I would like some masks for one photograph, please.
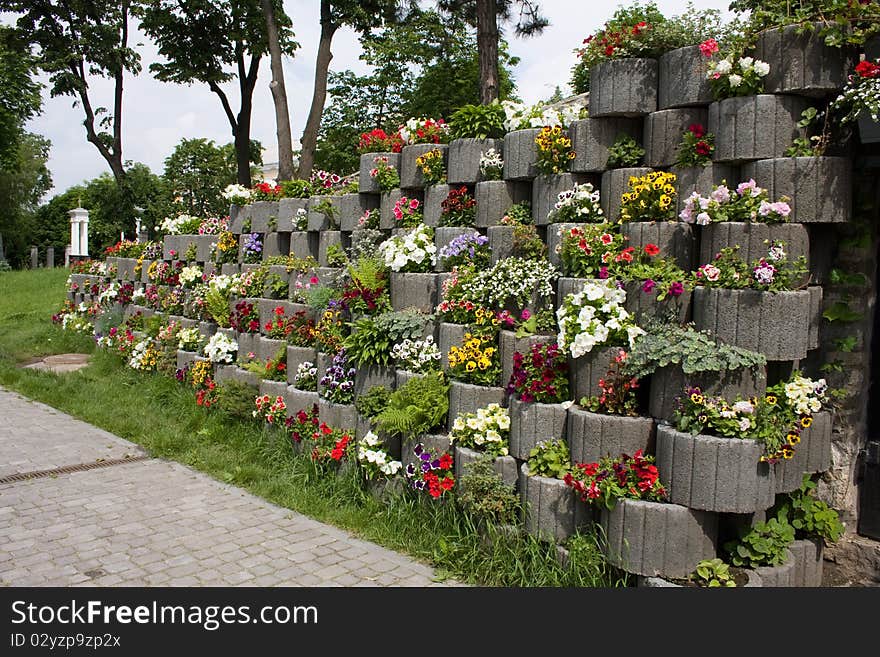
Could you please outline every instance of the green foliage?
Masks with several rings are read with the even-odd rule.
[[[456,501],[459,507],[480,525],[493,524],[514,524],[521,514],[521,501],[514,488],[504,483],[494,469],[494,457],[487,455],[483,455],[465,467],[465,471],[458,481]]]
[[[834,347],[838,351],[850,353],[854,350],[858,343],[858,338],[854,336],[849,336],[844,338],[840,338],[833,340]]]
[[[168,184],[170,196],[173,200],[171,209],[173,213],[202,217],[226,216],[229,210],[229,203],[222,195],[223,190],[229,185],[236,182],[236,168],[234,160],[230,163],[228,151],[231,146],[224,147],[218,146],[210,139],[181,139],[164,163],[164,178]]]
[[[719,558],[701,560],[697,565],[695,571],[689,575],[688,579],[700,587],[706,587],[710,588],[721,587],[736,587],[736,583],[730,574],[729,565],[724,562]]]
[[[636,167],[640,165],[645,154],[645,150],[635,139],[630,136],[625,134],[621,134],[616,139],[614,143],[609,149],[609,155],[606,167],[610,169],[613,168]]]
[[[187,247],[183,255],[183,260],[187,262],[192,262],[196,260],[197,252],[197,245],[195,242],[191,242]]]
[[[862,314],[852,310],[846,301],[837,301],[823,312],[823,318],[830,322],[856,322],[863,318]]]
[[[348,258],[343,247],[338,244],[330,244],[327,248],[326,256],[327,262],[329,267],[336,267],[334,268],[345,267],[348,263]]]
[[[411,311],[387,312],[375,317],[361,319],[351,323],[351,331],[344,341],[348,361],[358,366],[375,365],[387,366],[392,362],[391,351],[394,345],[406,339],[416,339],[421,337],[427,316]]]
[[[450,118],[451,135],[453,139],[464,138],[471,138],[482,139],[503,137],[505,133],[504,126],[505,112],[499,103],[495,102],[488,105],[467,104],[460,107]]]
[[[229,380],[217,385],[217,408],[231,418],[242,421],[253,420],[254,398],[260,393],[256,387],[239,381]]]
[[[321,312],[327,308],[331,300],[337,299],[337,291],[332,287],[328,285],[316,285],[310,287],[306,294],[307,304],[311,309]]]
[[[311,183],[307,180],[299,179],[284,181],[279,182],[282,192],[282,196],[286,198],[296,198],[303,199],[310,198],[313,193],[313,188]]]
[[[622,372],[640,379],[668,365],[679,366],[685,374],[732,371],[743,369],[755,369],[766,364],[766,358],[759,353],[717,342],[707,331],[697,331],[692,324],[682,325],[651,321],[644,327],[646,334],[638,337],[633,347],[630,351]]]
[[[323,215],[329,224],[329,230],[336,230],[338,227],[338,221],[337,219],[339,211],[337,207],[330,198],[321,198],[321,200],[311,205],[310,210],[319,214]]]
[[[393,436],[400,436],[404,438],[416,438],[442,426],[445,422],[448,410],[448,385],[440,375],[427,375],[410,379],[404,385],[393,392],[389,397],[387,407],[375,418],[377,427]]]
[[[773,517],[764,522],[757,523],[750,531],[742,534],[738,540],[728,541],[724,546],[725,551],[729,554],[732,565],[739,567],[754,568],[764,566],[778,566],[784,564],[787,554],[787,549],[795,539],[795,528],[784,519]]]
[[[530,452],[527,462],[530,475],[561,479],[571,470],[570,452],[567,444],[563,439],[550,439],[539,442]]]
[[[796,125],[802,130],[802,134],[794,139],[791,146],[786,149],[785,153],[786,157],[804,157],[821,156],[827,147],[828,135],[824,134],[808,134],[825,115],[825,111],[820,113],[815,107],[809,107],[801,113],[801,118]]]
[[[41,85],[35,78],[37,63],[29,51],[26,41],[10,27],[0,25],[0,170],[8,170],[14,168],[21,139],[25,134],[23,128],[26,121],[32,118],[40,111],[41,101]]]
[[[376,417],[387,407],[391,393],[389,389],[383,386],[374,386],[363,394],[356,397],[355,402],[355,407],[358,413],[362,416],[372,419]]]
[[[55,247],[56,258],[63,258],[64,247],[69,241],[69,216],[65,214],[53,221],[46,221],[37,207],[43,194],[51,188],[52,183],[47,164],[50,143],[37,135],[21,131],[3,145],[3,128],[0,127],[0,233],[6,258],[13,267],[25,267],[29,262],[30,246],[37,245],[44,253],[47,246]],[[4,101],[0,97],[0,108]],[[0,117],[0,126],[4,123]]]
[[[780,522],[788,522],[793,526],[798,536],[816,539],[822,539],[828,543],[834,543],[838,541],[844,532],[844,527],[839,518],[838,513],[824,502],[816,498],[816,484],[811,478],[809,474],[805,474],[800,488],[782,497],[772,511]]]
[[[859,287],[863,287],[867,285],[867,278],[862,272],[853,273],[837,268],[833,268],[830,273],[830,282],[835,285]]]

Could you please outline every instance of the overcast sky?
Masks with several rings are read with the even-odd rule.
[[[154,46],[138,32],[133,40],[142,56],[143,71],[138,77],[126,77],[123,118],[123,154],[125,159],[145,163],[155,172],[162,173],[164,160],[181,139],[204,137],[223,144],[232,141],[230,128],[218,99],[205,85],[184,86],[162,83],[153,79],[147,67],[157,58]],[[538,0],[551,25],[540,36],[528,39],[510,38],[510,52],[522,60],[514,70],[519,95],[529,103],[548,97],[559,84],[566,93],[570,71],[576,60],[573,52],[586,36],[602,25],[620,3],[589,0]],[[49,138],[52,143],[49,165],[56,193],[110,170],[95,148],[86,141],[80,108],[74,108],[70,97],[50,98],[45,91],[43,113],[29,123],[28,129]],[[294,138],[301,136],[311,99],[319,31],[318,2],[314,0],[285,0],[284,6],[291,18],[300,49],[285,61],[285,76]],[[262,64],[254,98],[252,137],[274,149],[276,139],[273,107],[268,84],[271,77],[267,57]],[[349,30],[340,30],[333,40],[331,70],[351,69],[362,74],[367,69],[359,60],[360,48],[354,33]],[[91,83],[93,106],[112,106],[112,86],[100,78]],[[667,16],[684,13],[686,0],[656,0],[660,10]],[[696,7],[726,10],[730,0],[697,0]],[[226,88],[235,109],[239,106],[234,84]]]

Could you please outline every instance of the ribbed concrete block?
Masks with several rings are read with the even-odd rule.
[[[251,220],[250,232],[266,233],[269,229],[270,224],[273,220],[277,222],[279,211],[279,201],[257,201],[243,207],[243,211],[247,211],[245,216]]]
[[[339,195],[337,202],[337,206],[339,209],[339,227],[342,232],[353,232],[357,227],[358,221],[364,214],[366,210],[379,209],[379,196],[376,194],[358,193]]]
[[[289,345],[287,347],[287,365],[288,383],[293,385],[296,373],[299,366],[305,362],[310,362],[317,365],[317,352],[314,348],[300,347]]]
[[[822,312],[823,290],[822,286],[811,286],[807,288],[810,294],[811,301],[810,318],[811,320],[809,334],[809,350],[818,348],[819,344],[819,331],[822,318]]]
[[[505,484],[514,488],[517,486],[519,475],[517,462],[512,456],[500,456],[493,459],[493,469]],[[482,457],[482,453],[472,449],[456,446],[454,447],[454,472],[456,480],[460,481],[462,476],[468,472],[468,466]]]
[[[280,256],[288,256],[290,252],[290,233],[285,233],[271,232],[264,235],[263,243],[262,258],[264,261],[270,258]]]
[[[463,235],[473,235],[478,236],[481,234],[476,229],[469,227],[437,227],[435,230],[434,240],[438,255],[437,258],[436,270],[439,272],[447,272],[452,269],[445,264],[443,260],[440,256],[440,251],[452,242],[456,238]]]
[[[690,316],[692,296],[692,291],[687,289],[677,296],[670,295],[662,301],[658,301],[656,290],[652,292],[645,292],[643,288],[643,281],[633,281],[625,284],[627,296],[624,306],[627,311],[635,317],[637,323],[642,324],[654,318],[667,318],[671,317],[681,323],[687,322]]]
[[[627,135],[641,143],[643,122],[640,118],[587,118],[572,122],[568,130],[576,156],[571,162],[570,171],[578,173],[600,173],[606,169],[609,155],[609,149],[621,135]]]
[[[524,506],[525,528],[528,533],[544,540],[562,542],[575,532],[575,496],[573,490],[564,484],[562,480],[530,475],[527,463],[522,463],[519,475],[519,486],[520,496]]]
[[[772,588],[776,587],[787,588],[796,586],[796,578],[795,561],[794,556],[790,550],[786,550],[787,555],[785,563],[779,566],[763,566],[754,569],[761,579],[763,588]]]
[[[214,333],[218,332],[218,326],[216,323],[212,322],[201,321],[199,324],[199,331],[202,336],[209,339]]]
[[[717,186],[723,183],[733,187],[742,179],[738,165],[709,162],[708,164],[692,167],[670,166],[669,171],[677,176],[675,184],[677,194],[676,198],[677,214],[683,210],[686,199],[695,191],[705,197]]]
[[[638,117],[657,111],[658,70],[657,60],[642,58],[623,58],[603,61],[590,69],[589,115],[593,118],[616,116]]]
[[[807,258],[809,268],[810,247],[808,231],[804,225],[797,223],[770,224],[747,222],[719,222],[700,227],[700,243],[699,264],[711,263],[722,248],[739,246],[738,255],[748,263],[767,257],[769,241],[784,241],[784,249],[789,259],[794,260],[801,256]]]
[[[319,419],[330,427],[354,432],[357,425],[358,414],[353,404],[336,404],[328,401],[320,397],[318,402],[319,414]]]
[[[394,206],[405,194],[399,189],[395,189],[382,193],[380,199],[380,229],[385,230],[393,229],[397,227],[397,222],[394,217],[393,212]],[[421,201],[421,195],[410,196],[406,195],[410,198],[419,198]]]
[[[574,188],[575,184],[582,184],[588,182],[597,182],[597,179],[586,174],[564,173],[565,174],[539,175],[532,182],[532,215],[535,225],[539,226],[546,225],[550,222],[550,214],[558,200],[558,195],[563,192]]]
[[[536,166],[538,154],[535,139],[540,132],[540,128],[528,128],[507,133],[504,138],[504,145],[503,149],[504,157],[503,176],[505,180],[531,180],[539,173]]]
[[[165,235],[163,239],[163,260],[170,260],[178,258],[182,253],[180,248],[181,240],[181,236],[177,235]],[[144,271],[148,268],[147,264],[145,263]]]
[[[640,588],[658,588],[681,587],[684,580],[680,580],[672,581],[657,577],[646,577],[638,576],[636,586]],[[760,578],[754,570],[746,569],[741,569],[741,572],[745,574],[747,578],[746,583],[740,586],[743,588],[759,588],[763,586]]]
[[[776,493],[786,493],[796,490],[801,486],[804,473],[810,473],[823,472],[829,469],[831,464],[831,452],[832,422],[830,412],[819,412],[812,417],[812,427],[802,430],[800,443],[794,447],[794,455],[791,459],[778,461],[775,465],[776,475]]]
[[[392,367],[376,365],[362,365],[357,367],[355,378],[355,395],[359,396],[364,394],[372,388],[376,386],[382,386],[391,390],[395,390],[396,380],[396,375],[395,371]]]
[[[238,353],[242,359],[255,359],[259,357],[258,354],[260,349],[259,344],[260,333],[237,333],[236,338],[238,345]]]
[[[561,306],[564,300],[567,296],[581,291],[585,283],[592,281],[601,283],[601,279],[594,279],[570,277],[559,277],[556,282],[556,303],[557,307]]]
[[[329,267],[328,255],[328,250],[332,244],[342,249],[344,246],[342,236],[342,232],[337,230],[324,230],[319,233],[318,262],[321,267]]]
[[[117,258],[117,279],[123,281],[136,281],[135,268],[137,265],[137,259],[131,258]]]
[[[230,220],[229,221],[229,230],[234,233],[238,234],[242,233],[241,226],[242,221],[241,216],[242,207],[234,204],[230,204],[229,213]]]
[[[237,275],[241,273],[241,264],[225,263],[220,266],[220,273],[224,275]]]
[[[662,110],[675,107],[706,106],[712,102],[712,90],[706,75],[708,70],[708,59],[701,53],[698,44],[673,50],[663,54],[658,61],[658,108]]]
[[[215,366],[214,379],[218,384],[233,382],[239,383],[253,387],[255,396],[260,387],[261,377],[255,373],[233,365],[225,365],[221,366]]]
[[[761,186],[766,188],[772,200],[787,195],[792,210],[789,221],[803,223],[836,223],[849,221],[852,214],[852,186],[851,161],[844,157],[799,157],[765,159],[743,165],[742,174],[744,179],[752,178]]]
[[[421,443],[426,450],[435,458],[439,458],[444,453],[454,454],[448,435],[442,434],[427,434],[412,438],[403,439],[401,447],[401,461],[404,467],[411,463],[415,464],[419,463],[419,459],[414,455],[413,450],[416,444]]]
[[[281,349],[285,349],[286,352],[286,341],[268,338],[261,336],[258,339],[258,348],[257,357],[264,362],[275,357]]]
[[[507,385],[513,372],[513,365],[514,355],[517,351],[527,356],[530,353],[532,345],[541,345],[555,343],[557,335],[534,335],[517,338],[514,331],[501,330],[499,337],[499,353],[502,365],[502,384]]]
[[[759,460],[763,452],[761,445],[758,441],[715,437],[707,435],[693,435],[677,431],[668,425],[662,424],[657,427],[656,447],[658,468],[661,481],[667,489],[670,502],[705,511],[733,513],[751,513],[769,508],[774,503],[776,488],[773,466]]]
[[[310,199],[306,198],[302,199],[298,198],[282,198],[278,202],[277,232],[290,232],[296,230],[296,226],[298,222],[299,211],[301,210],[307,213]]]
[[[799,360],[805,358],[810,345],[811,307],[811,294],[806,290],[802,290],[772,293],[746,289],[740,290],[698,287],[694,288],[693,303],[693,318],[697,330],[708,330],[720,341],[764,354],[768,360]]]
[[[486,139],[463,138],[454,140],[449,144],[448,163],[448,173],[447,177],[450,184],[473,184],[481,181],[480,166],[480,159],[482,154],[493,148],[499,154],[503,149],[504,139]]]
[[[510,426],[510,454],[516,458],[523,460],[527,460],[532,449],[536,446],[538,442],[553,439],[562,439],[566,435],[567,415],[566,410],[561,404],[527,403],[519,400],[512,394],[509,402]]]
[[[591,463],[605,457],[617,457],[624,453],[630,455],[641,449],[646,454],[654,453],[655,431],[653,419],[645,417],[631,417],[594,413],[574,404],[568,410],[566,437],[573,463]]]
[[[792,554],[794,563],[794,581],[792,586],[799,587],[821,587],[823,578],[823,563],[824,545],[821,539],[800,539],[795,541],[790,545],[789,550]]]
[[[547,259],[562,272],[566,273],[563,265],[561,256],[562,238],[565,233],[573,228],[579,227],[579,224],[573,223],[554,223],[548,225],[546,231],[547,255]]]
[[[569,383],[572,397],[576,400],[598,394],[598,385],[599,379],[606,377],[612,359],[618,354],[620,347],[603,347],[597,346],[590,352],[576,359],[570,359]]]
[[[477,203],[476,226],[482,227],[498,226],[509,208],[517,203],[530,200],[531,186],[526,182],[501,181],[485,181],[477,183],[475,190],[475,198]]]
[[[273,381],[266,379],[261,379],[259,385],[259,395],[268,395],[273,399],[279,396],[283,398],[286,396],[288,386],[286,382],[277,381]]]
[[[448,361],[447,356],[452,346],[461,346],[464,340],[464,336],[471,328],[467,325],[440,322],[438,332],[438,348],[441,354],[441,364],[444,370],[448,370]]]
[[[811,104],[808,99],[795,96],[761,94],[757,95],[731,98],[715,102],[709,106],[708,131],[716,135],[713,161],[733,163],[772,158],[782,157],[799,133],[796,123],[800,120],[800,114]]]
[[[176,365],[177,369],[182,369],[186,367],[197,360],[198,356],[197,352],[192,352],[178,349],[176,353]]]
[[[397,311],[414,308],[428,314],[432,313],[438,302],[439,286],[437,275],[433,273],[399,273],[391,272],[390,277],[390,292],[393,310]]]
[[[482,386],[464,383],[460,381],[452,380],[450,384],[449,396],[448,427],[450,431],[455,418],[459,415],[467,413],[474,413],[479,409],[495,403],[506,407],[506,393],[504,387]]]
[[[300,390],[291,385],[289,385],[285,394],[285,401],[289,415],[294,416],[301,410],[309,412],[313,409],[314,405],[319,404],[318,392],[304,391]]]
[[[318,234],[304,231],[297,231],[290,233],[290,254],[301,258],[305,258],[309,257],[316,258],[318,250]]]
[[[680,368],[672,365],[660,368],[650,377],[649,414],[654,418],[672,421],[676,398],[683,395],[686,387],[698,387],[707,395],[733,399],[738,395],[744,398],[763,395],[767,386],[766,371],[759,372],[758,377],[750,370],[742,370],[719,372],[710,371],[704,373],[684,374]]]
[[[616,221],[620,213],[622,194],[629,192],[629,181],[631,177],[639,177],[651,172],[652,168],[640,167],[607,170],[602,174],[600,200],[603,211],[608,221]]]
[[[197,253],[196,258],[198,262],[203,263],[211,261],[212,257],[212,251],[218,240],[218,236],[214,235],[200,235],[196,237]]]
[[[370,176],[370,171],[376,167],[375,159],[378,157],[384,157],[388,158],[387,164],[395,168],[400,172],[401,153],[383,152],[381,153],[368,153],[360,155],[359,182],[359,192],[364,193],[377,194],[381,191],[376,180]]]
[[[422,155],[435,149],[439,149],[443,155],[444,161],[448,161],[448,154],[449,146],[445,144],[415,144],[403,147],[401,154],[400,179],[401,179],[400,187],[403,189],[418,189],[423,188],[426,184],[421,170],[416,164],[416,159]]]
[[[307,230],[311,232],[330,230],[335,230],[338,224],[339,212],[339,196],[325,195],[313,196],[309,199],[307,222]],[[331,217],[324,213],[317,210],[318,204],[324,204],[329,203],[335,210],[335,215]]]
[[[620,499],[612,510],[602,510],[600,522],[605,534],[605,549],[609,562],[627,572],[647,576],[660,576],[666,578],[683,578],[693,571],[700,560],[715,558],[718,528],[717,515],[688,508],[679,505],[628,499]]]
[[[442,208],[442,204],[446,199],[452,187],[447,184],[427,185],[424,190],[424,198],[425,200],[423,209],[424,223],[430,226],[438,226],[441,220]]]
[[[647,244],[655,244],[660,250],[660,257],[673,259],[679,267],[686,271],[691,271],[694,265],[694,260],[696,249],[696,242],[692,225],[677,221],[662,221],[660,222],[627,222],[621,226],[621,233],[627,238],[629,246],[634,246],[638,251],[642,251]]]
[[[824,23],[816,22],[811,32],[799,35],[797,31],[803,28],[797,23],[776,29],[766,30],[758,35],[753,53],[755,58],[770,63],[770,71],[764,79],[764,88],[769,93],[786,93],[806,96],[821,97],[840,91],[846,85],[847,75],[853,64],[853,49],[827,46],[819,32],[825,27]]]
[[[645,149],[644,163],[651,167],[668,167],[674,164],[678,158],[683,135],[691,124],[706,125],[708,118],[708,110],[701,108],[680,108],[661,110],[647,115],[644,120],[643,145]]]
[[[420,374],[410,371],[397,369],[395,372],[395,387],[399,388],[406,384],[410,380],[414,378],[421,376]]]

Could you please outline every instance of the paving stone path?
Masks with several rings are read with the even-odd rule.
[[[140,447],[55,410],[0,388],[0,481],[0,530],[0,586],[433,586],[455,584],[434,582],[431,567],[222,483],[178,463],[149,458]],[[91,469],[15,481],[13,475],[76,465],[91,465]]]

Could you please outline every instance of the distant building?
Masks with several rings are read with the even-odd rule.
[[[263,149],[262,154],[263,164],[260,168],[259,174],[262,180],[277,180],[279,167],[279,163],[278,150],[276,144]],[[294,150],[293,165],[294,167],[298,166],[298,154],[301,148],[300,140],[294,140],[293,145]]]

